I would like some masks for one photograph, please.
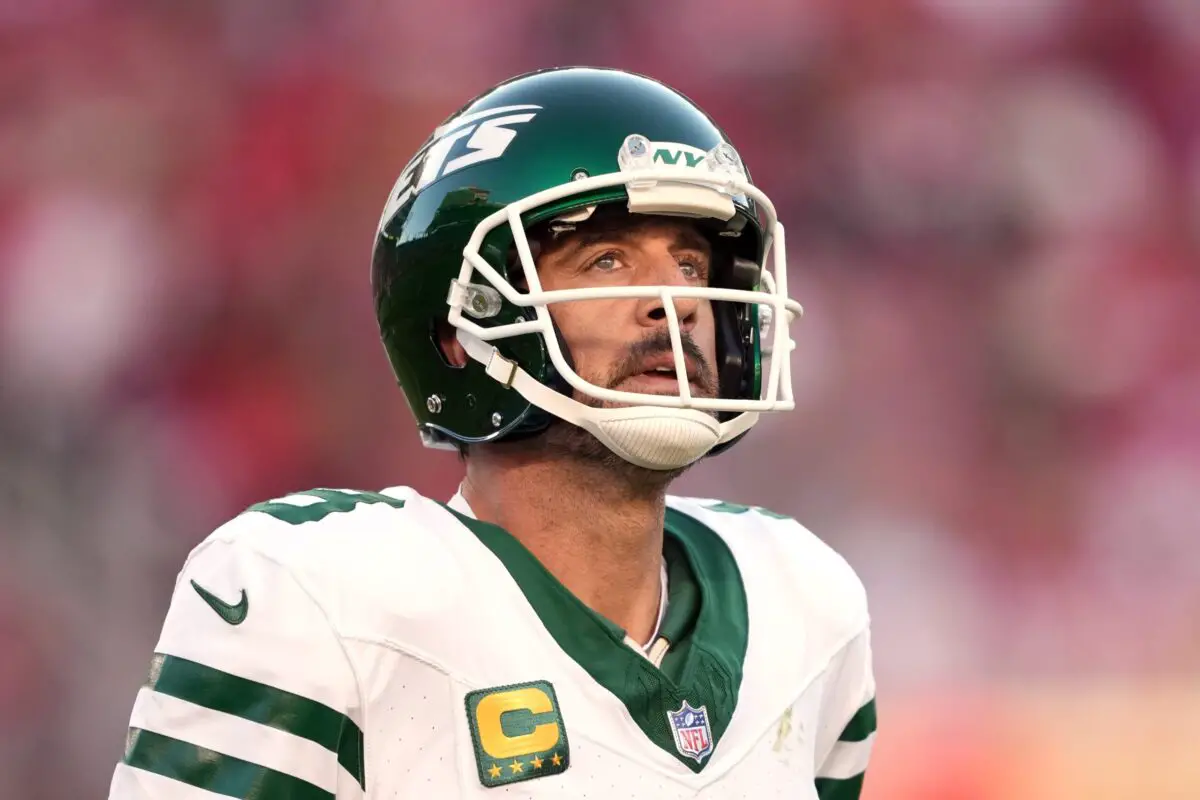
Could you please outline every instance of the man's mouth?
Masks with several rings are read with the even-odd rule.
[[[679,385],[676,371],[674,367],[664,366],[656,366],[644,370],[625,379],[622,383],[630,387],[632,391],[651,394],[679,394]],[[694,396],[704,396],[706,392],[699,379],[693,375],[689,375],[688,382],[690,393]]]

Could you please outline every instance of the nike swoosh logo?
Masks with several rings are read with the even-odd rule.
[[[198,584],[195,580],[190,580],[191,585],[204,601],[226,622],[231,625],[239,625],[245,620],[248,610],[248,596],[243,588],[239,601],[235,604],[231,604],[222,600]]]

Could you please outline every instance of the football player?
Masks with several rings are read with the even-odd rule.
[[[135,699],[124,757],[114,772],[110,797],[119,800],[438,798],[857,798],[876,730],[868,615],[863,587],[847,563],[797,522],[766,509],[667,495],[668,486],[687,466],[732,447],[764,413],[791,410],[789,325],[802,308],[788,296],[783,227],[721,129],[690,100],[655,80],[619,71],[569,67],[513,78],[473,100],[439,126],[402,172],[386,203],[373,249],[372,284],[383,345],[427,446],[460,450],[466,471],[458,493],[444,503],[400,486],[379,492],[316,489],[257,504],[219,528],[191,553],[180,573],[147,681]]]

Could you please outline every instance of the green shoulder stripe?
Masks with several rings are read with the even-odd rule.
[[[130,728],[124,764],[215,793],[245,800],[334,800],[334,795],[302,779],[257,765],[234,757],[149,731]]]
[[[817,778],[815,782],[819,800],[859,800],[864,780],[864,774],[860,774],[848,779]]]
[[[848,723],[839,736],[839,741],[848,742],[858,742],[863,741],[876,731],[877,724],[875,700],[873,699],[858,710]]]
[[[775,512],[759,506],[750,506],[726,502],[719,502],[713,505],[702,506],[705,510],[722,513],[737,514],[744,514],[748,512],[754,512],[767,517],[780,520],[792,520],[792,517]]]
[[[295,694],[218,670],[186,659],[157,653],[152,663],[149,685],[154,691],[277,729],[314,742],[336,754],[339,763],[365,788],[365,777],[363,763],[363,736],[359,727],[347,716],[323,704]]]
[[[265,513],[289,524],[296,525],[320,521],[330,514],[350,512],[360,504],[385,504],[397,508],[403,508],[406,501],[373,492],[324,489],[315,489],[296,493],[290,497],[308,497],[318,501],[305,505],[296,505],[278,500],[255,504],[244,513],[255,512]]]

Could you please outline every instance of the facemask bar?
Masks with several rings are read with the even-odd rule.
[[[450,307],[448,321],[462,333],[486,343],[530,333],[541,334],[555,369],[576,390],[605,402],[706,411],[745,412],[788,410],[794,409],[789,354],[795,345],[788,332],[790,322],[804,313],[801,305],[787,296],[785,232],[768,197],[746,180],[723,173],[674,168],[650,168],[585,178],[531,195],[490,215],[478,225],[464,251],[464,259],[458,280],[453,283],[447,300]],[[772,268],[762,270],[762,291],[686,286],[629,286],[543,291],[521,218],[527,211],[574,195],[619,185],[654,186],[657,182],[707,187],[727,195],[741,194],[756,202],[765,215],[767,239],[764,254],[772,261]],[[607,389],[585,380],[568,365],[559,345],[547,306],[552,303],[608,298],[652,298],[662,299],[672,345],[679,395],[658,395]],[[765,389],[759,399],[693,397],[688,384],[680,324],[674,302],[677,297],[756,304],[772,318],[770,345],[763,341],[763,352],[772,354]],[[524,294],[511,285],[479,252],[485,237],[494,229],[507,222],[530,289]],[[486,318],[500,311],[500,296],[517,306],[534,308],[537,319],[491,327],[481,326],[468,317]],[[468,347],[471,357],[486,363],[482,347]],[[479,272],[491,285],[471,283],[472,272]]]

